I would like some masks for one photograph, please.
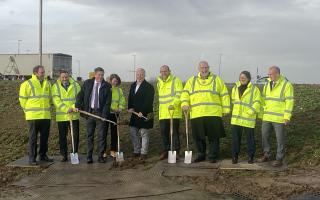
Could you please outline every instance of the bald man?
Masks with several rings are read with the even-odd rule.
[[[128,111],[132,113],[129,125],[130,127],[130,132],[133,145],[133,157],[138,158],[139,156],[141,161],[147,159],[148,150],[149,144],[149,129],[153,128],[153,107],[154,95],[155,91],[153,86],[145,80],[145,70],[142,68],[138,68],[136,71],[136,80],[131,86],[128,99]],[[139,113],[137,115],[132,112]],[[143,117],[147,117],[147,121],[145,118]]]

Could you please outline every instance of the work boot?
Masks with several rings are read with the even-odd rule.
[[[61,160],[59,161],[62,162],[67,162],[68,161],[68,157],[66,156],[62,156]]]
[[[53,159],[50,158],[46,155],[42,156],[41,155],[39,160],[41,161],[48,162],[53,162]]]
[[[133,153],[132,156],[134,158],[139,158],[140,157],[140,153]]]
[[[141,155],[139,159],[139,160],[143,161],[147,159],[147,154],[141,154]]]
[[[29,160],[29,165],[32,166],[36,166],[38,163],[37,164],[36,159],[33,159]]]
[[[205,156],[197,156],[197,157],[194,161],[194,163],[201,162],[205,161]]]
[[[90,156],[87,156],[87,164],[92,164],[93,162],[93,160],[92,155],[88,155]]]
[[[217,163],[217,159],[213,158],[214,159],[210,159],[210,163]]]
[[[159,159],[162,160],[164,160],[168,158],[168,151],[164,152],[161,154]]]
[[[283,163],[281,159],[277,160],[279,159],[275,160],[272,164],[273,167],[280,167],[284,164]]]
[[[252,156],[250,156],[248,160],[248,164],[253,164],[254,162],[254,157]]]
[[[269,161],[269,157],[267,155],[263,155],[258,161],[259,162],[268,162]]]
[[[238,157],[233,157],[232,160],[232,164],[237,164],[238,162]]]
[[[98,162],[101,163],[106,163],[106,159],[102,156],[98,158]]]

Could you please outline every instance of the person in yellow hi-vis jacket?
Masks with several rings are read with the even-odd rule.
[[[79,139],[79,112],[72,112],[75,107],[76,96],[80,92],[81,88],[79,84],[75,80],[70,77],[69,72],[64,70],[60,70],[59,78],[56,82],[52,87],[52,97],[54,105],[56,109],[56,120],[58,124],[60,153],[62,157],[61,162],[67,162],[68,158],[67,138],[68,130],[70,127],[70,119],[72,119],[73,130],[74,138],[74,153],[78,153]]]
[[[40,132],[40,140],[39,157],[39,161],[52,162],[52,159],[48,158],[47,154],[48,146],[48,140],[50,128],[51,112],[50,104],[51,94],[51,86],[49,82],[45,77],[45,70],[43,66],[38,65],[33,68],[33,73],[31,78],[23,82],[20,87],[19,97],[19,101],[22,108],[25,114],[25,117],[28,123],[29,129],[29,165],[37,165],[37,142],[38,132]]]
[[[216,75],[209,71],[209,66],[207,61],[201,61],[198,66],[199,71],[198,75],[190,78],[186,83],[181,96],[181,106],[184,111],[190,110],[190,115],[193,138],[198,151],[198,155],[194,161],[195,162],[200,162],[206,160],[206,136],[208,137],[209,143],[209,156],[210,162],[215,163],[219,156],[220,142],[220,138],[225,137],[225,132],[222,120],[222,115],[230,113],[230,97],[225,83]]]
[[[163,151],[160,156],[160,160],[168,158],[168,152],[170,149],[170,119],[171,117],[169,112],[172,112],[173,116],[173,141],[174,149],[177,153],[177,159],[179,159],[180,144],[179,133],[179,127],[180,119],[182,118],[181,101],[180,99],[183,88],[182,81],[177,77],[172,75],[169,66],[163,65],[160,69],[160,75],[158,78],[157,88],[159,96],[159,123],[162,140],[163,146]]]
[[[109,81],[112,87],[112,96],[111,107],[111,111],[107,118],[108,119],[112,121],[117,122],[117,119],[122,110],[126,107],[125,106],[126,101],[124,96],[123,91],[120,87],[121,83],[121,78],[116,74],[111,74],[109,78]],[[118,141],[117,136],[117,125],[112,124],[108,122],[107,122],[106,129],[107,132],[110,125],[111,133],[111,139],[110,156],[112,157],[116,157],[117,145]],[[105,152],[104,157],[108,156]]]
[[[273,128],[276,134],[277,144],[277,149],[276,160],[272,163],[274,167],[282,166],[283,162],[285,141],[284,127],[289,124],[292,114],[294,103],[294,90],[293,86],[285,77],[280,74],[280,68],[276,66],[269,67],[269,78],[263,89],[262,96],[262,110],[259,116],[262,118],[262,141],[263,155],[259,162],[266,162],[270,160],[270,151],[269,138]]]
[[[247,140],[248,164],[252,164],[254,161],[255,147],[255,143],[254,130],[256,122],[257,115],[260,111],[261,101],[261,96],[260,91],[258,87],[251,83],[251,76],[250,72],[246,71],[242,71],[239,77],[239,81],[235,85],[232,90],[231,97],[233,106],[232,113],[231,123],[232,141],[232,163],[234,164],[238,163],[238,156],[240,152],[241,139],[243,131],[246,134]]]

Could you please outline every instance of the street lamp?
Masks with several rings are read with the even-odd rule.
[[[42,6],[43,8],[42,4],[43,6],[42,0],[40,0],[39,16],[39,62],[42,67]]]
[[[78,63],[78,77],[80,77],[80,60],[76,60]]]
[[[20,42],[22,42],[22,40],[18,40],[18,56],[20,53]]]
[[[222,56],[224,54],[219,54],[220,57],[219,62],[219,76],[221,79],[221,70]]]

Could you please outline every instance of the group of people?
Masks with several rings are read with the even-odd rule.
[[[269,78],[261,93],[259,87],[251,83],[251,74],[247,71],[242,71],[237,82],[234,85],[230,94],[223,80],[218,76],[211,72],[207,61],[200,61],[198,67],[198,74],[188,79],[184,86],[181,80],[171,73],[169,66],[165,65],[161,66],[156,86],[159,100],[159,124],[163,147],[160,160],[168,158],[168,152],[171,148],[170,133],[170,125],[171,121],[173,135],[172,140],[173,148],[177,153],[178,160],[180,151],[179,126],[184,112],[190,118],[193,138],[197,151],[197,155],[193,162],[201,162],[207,159],[214,164],[219,159],[220,145],[220,139],[226,136],[222,117],[231,113],[232,151],[232,164],[238,163],[242,133],[247,136],[248,163],[254,163],[255,149],[255,142],[254,131],[257,118],[262,118],[262,143],[263,155],[259,162],[266,162],[271,160],[271,154],[269,140],[271,133],[275,130],[277,141],[277,149],[276,158],[272,164],[276,167],[283,165],[285,139],[284,128],[290,121],[294,104],[293,91],[293,86],[285,77],[280,74],[280,68],[276,66],[269,67]],[[35,66],[32,77],[21,84],[19,96],[19,100],[29,126],[29,165],[37,165],[37,137],[40,132],[40,139],[39,160],[48,162],[53,161],[47,155],[51,113],[51,98],[55,107],[56,120],[58,124],[61,161],[65,163],[68,159],[67,135],[71,119],[74,136],[75,152],[78,152],[79,139],[79,111],[84,111],[118,123],[119,116],[125,109],[126,100],[120,87],[122,79],[116,74],[111,74],[108,81],[104,80],[104,70],[99,67],[95,69],[94,78],[84,81],[82,86],[70,77],[67,71],[61,70],[59,78],[52,86],[45,77],[45,71],[43,66]],[[131,115],[129,124],[131,139],[133,147],[133,157],[143,160],[147,159],[149,143],[149,132],[153,127],[154,120],[153,113],[153,106],[155,91],[154,86],[145,80],[145,72],[144,68],[137,68],[136,73],[136,81],[131,85],[128,97],[127,110]],[[111,130],[111,139],[110,156],[115,157],[117,149],[117,125],[89,116],[84,116],[86,120],[87,144],[87,164],[93,163],[94,132],[97,128],[98,140],[98,163],[105,163],[107,154],[106,138],[109,126]],[[233,104],[231,112],[231,103]]]

